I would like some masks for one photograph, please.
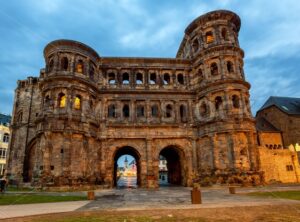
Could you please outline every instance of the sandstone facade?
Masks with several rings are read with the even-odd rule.
[[[90,47],[79,42],[68,40],[53,41],[46,46],[44,52],[46,67],[42,69],[39,77],[30,77],[26,80],[19,81],[15,94],[8,172],[11,179],[50,186],[68,186],[104,184],[113,187],[116,183],[116,161],[122,154],[129,154],[135,157],[137,163],[138,185],[142,187],[157,187],[159,178],[159,156],[163,155],[167,159],[169,172],[168,177],[171,183],[189,186],[195,181],[214,183],[260,183],[259,164],[255,124],[250,110],[249,97],[250,84],[246,82],[243,67],[244,51],[239,47],[238,36],[240,25],[240,17],[229,11],[214,11],[201,16],[194,20],[187,28],[176,58],[120,58],[102,57]]]

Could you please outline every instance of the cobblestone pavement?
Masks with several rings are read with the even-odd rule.
[[[289,200],[276,198],[266,198],[250,197],[243,194],[250,192],[264,191],[273,192],[271,191],[291,190],[300,190],[300,185],[296,186],[281,186],[246,188],[237,188],[237,194],[229,194],[228,188],[224,187],[201,188],[202,200],[202,204],[196,205],[191,205],[191,188],[181,187],[163,187],[157,190],[135,189],[122,189],[100,190],[96,191],[96,201],[79,201],[55,203],[49,203],[0,206],[0,218],[8,218],[25,216],[52,213],[76,211],[88,211],[99,210],[118,211],[127,210],[172,209],[214,208],[242,206],[278,205],[289,204],[300,204],[300,201]],[[62,192],[42,192],[38,194],[65,195],[86,195],[86,192],[74,192],[70,193]],[[30,192],[34,194],[38,192]]]

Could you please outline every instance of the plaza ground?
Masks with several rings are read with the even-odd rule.
[[[202,204],[196,205],[191,204],[190,192],[191,188],[181,187],[163,187],[157,190],[135,189],[120,189],[100,190],[96,191],[96,201],[76,201],[66,202],[0,206],[0,218],[9,221],[94,221],[149,221],[229,221],[239,221],[244,217],[243,222],[248,221],[300,221],[300,201],[296,200],[284,199],[275,192],[280,191],[285,191],[300,190],[300,185],[278,185],[274,186],[243,188],[237,188],[237,194],[229,194],[228,188],[217,186],[209,188],[201,188],[202,198]],[[86,195],[86,192],[66,193],[48,193],[44,192],[43,195]],[[273,197],[259,196],[249,196],[247,194],[252,192],[270,192]],[[33,215],[48,214],[45,216],[33,216]]]

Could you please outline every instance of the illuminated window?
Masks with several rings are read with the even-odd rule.
[[[232,104],[234,108],[239,108],[240,107],[239,98],[237,95],[233,95],[232,98]]]
[[[206,35],[206,43],[208,44],[214,42],[214,37],[212,32],[210,31],[211,32],[207,32]]]
[[[80,108],[81,110],[81,97],[77,95],[75,98],[74,104],[74,108],[79,110]]]
[[[65,94],[61,93],[60,93],[58,97],[58,105],[60,108],[64,108],[66,105],[66,98]]]
[[[84,65],[82,60],[79,60],[76,66],[76,72],[79,73],[83,73]]]
[[[184,78],[183,73],[182,75],[181,73],[177,75],[177,80],[179,84],[183,85],[184,83]]]
[[[222,98],[219,96],[218,95],[215,99],[215,108],[217,111],[221,108],[222,102]]]
[[[211,75],[218,75],[219,74],[218,71],[218,67],[216,63],[212,63],[210,67],[211,73]]]
[[[169,85],[170,83],[170,75],[167,73],[165,73],[163,79],[164,86],[165,85]]]
[[[61,60],[61,70],[66,71],[68,70],[69,63],[68,62],[68,58],[67,57],[63,57]]]

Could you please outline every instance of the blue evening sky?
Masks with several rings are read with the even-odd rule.
[[[71,39],[80,41],[92,47],[102,56],[158,57],[175,57],[177,51],[184,34],[184,29],[198,16],[212,10],[225,9],[234,11],[241,17],[242,23],[240,34],[240,45],[245,51],[245,71],[247,79],[251,84],[251,105],[254,113],[270,95],[281,96],[300,97],[300,91],[299,87],[300,79],[299,71],[300,65],[300,0],[184,0],[80,0],[10,0],[1,2],[0,15],[0,31],[1,35],[0,48],[0,96],[0,112],[10,114],[12,110],[14,91],[18,79],[24,79],[28,76],[39,76],[39,70],[45,66],[43,56],[43,49],[47,43],[56,39]]]

